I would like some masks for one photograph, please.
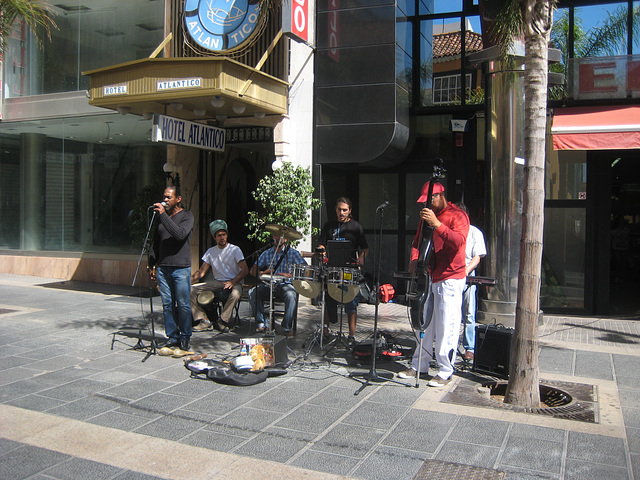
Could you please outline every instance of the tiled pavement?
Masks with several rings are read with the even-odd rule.
[[[133,289],[0,274],[0,479],[55,479],[308,478],[414,479],[426,460],[441,466],[468,466],[472,471],[467,478],[548,479],[640,479],[640,320],[546,316],[540,331],[540,375],[543,381],[594,385],[597,397],[598,423],[570,420],[449,401],[460,388],[492,379],[461,371],[445,389],[434,389],[421,382],[381,382],[360,383],[371,371],[369,364],[359,364],[344,347],[308,346],[320,317],[319,306],[307,305],[300,307],[297,336],[288,340],[290,365],[287,374],[250,387],[232,387],[190,377],[181,360],[152,354],[144,363],[145,351],[132,350],[138,339],[117,334],[112,348],[113,333],[128,328],[148,329],[149,300]],[[226,360],[236,355],[238,339],[249,331],[249,321],[229,334],[206,332],[194,334],[193,349]],[[413,342],[405,306],[384,303],[378,310],[379,329],[402,346]],[[375,309],[371,305],[359,306],[358,340],[371,339]],[[380,359],[375,368],[380,376],[406,368],[404,362]],[[159,298],[153,299],[159,337],[162,332]],[[247,305],[243,305],[240,317],[249,319]]]

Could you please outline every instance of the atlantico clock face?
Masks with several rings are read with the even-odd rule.
[[[255,35],[258,24],[261,19],[261,10],[264,0],[187,0],[185,4],[185,25],[192,39],[200,46],[208,50],[219,52],[231,51],[241,46]]]

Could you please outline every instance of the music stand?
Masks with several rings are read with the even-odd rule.
[[[350,241],[346,240],[328,240],[326,245],[328,258],[327,267],[347,267],[352,265],[355,260],[353,253],[353,247]]]

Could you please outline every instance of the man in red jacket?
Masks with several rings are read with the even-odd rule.
[[[462,297],[466,281],[465,245],[470,223],[467,214],[454,204],[447,202],[444,185],[435,182],[432,189],[431,208],[423,208],[420,212],[420,223],[412,244],[410,272],[414,274],[425,232],[432,234],[432,249],[431,261],[428,266],[431,279],[431,289],[430,293],[433,298],[433,309],[424,307],[425,315],[423,326],[427,321],[427,316],[432,314],[431,321],[425,331],[423,347],[421,350],[419,332],[415,332],[419,343],[414,354],[411,368],[398,374],[402,378],[416,377],[419,362],[423,373],[427,373],[431,355],[432,346],[435,339],[435,357],[440,366],[439,373],[428,382],[429,387],[442,387],[448,383],[454,371],[454,364],[459,336]],[[423,187],[417,203],[428,204],[429,181]]]

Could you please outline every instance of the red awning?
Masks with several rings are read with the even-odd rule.
[[[605,150],[628,149],[640,149],[640,106],[622,106],[620,107],[578,107],[555,109],[552,129],[554,150]]]

